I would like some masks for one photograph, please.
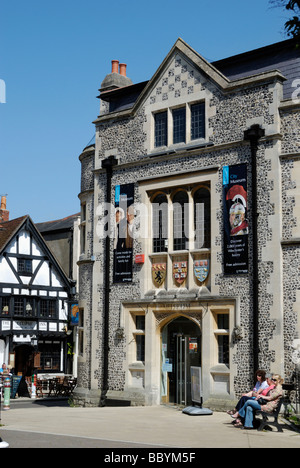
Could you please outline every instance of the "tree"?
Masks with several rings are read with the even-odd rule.
[[[299,18],[300,12],[300,0],[269,0],[272,5],[283,7],[287,10],[295,13],[295,15],[285,23],[285,28],[287,35],[296,38],[300,44],[300,16]]]

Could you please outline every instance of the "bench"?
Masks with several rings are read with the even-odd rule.
[[[279,413],[284,399],[285,398],[281,397],[275,410],[271,413],[263,411],[262,410],[256,411],[256,415],[261,415],[262,419],[260,420],[260,424],[258,428],[258,431],[262,431],[265,427],[265,426],[269,426],[273,425],[277,428],[278,432],[283,432],[283,430],[281,426],[278,421],[278,419]]]

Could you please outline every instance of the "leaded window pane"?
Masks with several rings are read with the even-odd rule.
[[[155,120],[155,147],[166,146],[167,146],[167,112],[162,112],[155,114],[154,118]]]
[[[203,103],[199,103],[191,106],[191,138],[192,140],[201,138],[205,138],[205,104]]]

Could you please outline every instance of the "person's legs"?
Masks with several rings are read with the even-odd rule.
[[[259,410],[261,409],[261,405],[255,400],[248,400],[244,405],[238,412],[241,417],[244,421],[244,427],[248,427],[253,428],[253,420],[254,410]]]
[[[245,417],[244,426],[246,428],[253,428],[253,423],[254,411],[252,406],[247,406],[246,409],[246,413]]]
[[[236,410],[239,411],[239,410],[248,400],[253,398],[254,397],[243,396],[243,398],[242,396],[236,406]]]

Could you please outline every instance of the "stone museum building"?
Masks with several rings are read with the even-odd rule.
[[[205,406],[212,408],[228,406],[252,385],[255,371],[259,368],[280,373],[288,382],[299,362],[300,217],[300,52],[290,40],[211,63],[179,38],[149,81],[134,84],[126,73],[126,65],[113,59],[111,72],[103,79],[100,89],[100,113],[95,122],[95,140],[84,149],[81,155],[80,228],[81,242],[79,264],[79,336],[78,385],[74,397],[77,402],[86,405],[122,404],[141,405],[177,404],[187,405],[201,397]],[[193,382],[200,368],[202,391],[195,397]]]

